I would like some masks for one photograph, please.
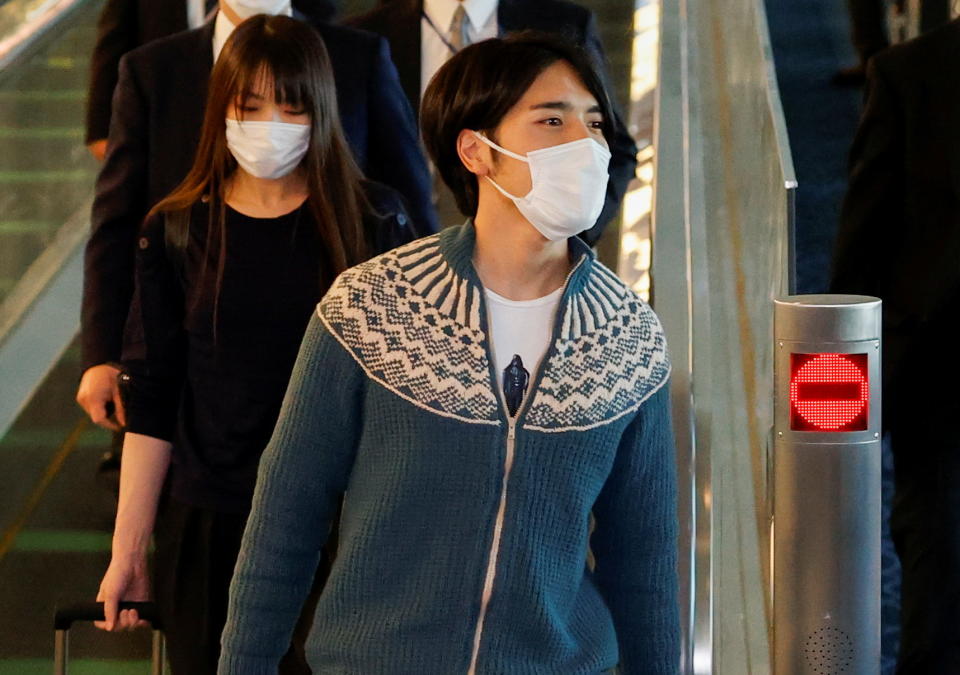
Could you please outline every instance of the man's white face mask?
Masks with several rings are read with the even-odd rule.
[[[484,136],[482,132],[474,132],[479,139],[501,153],[527,163],[531,174],[532,186],[528,194],[521,197],[510,194],[487,176],[487,180],[502,194],[513,201],[522,215],[548,240],[557,241],[568,238],[586,230],[594,225],[603,207],[608,180],[609,150],[592,138],[586,138],[530,152],[525,156],[506,150]]]
[[[278,15],[290,13],[291,0],[226,0],[230,7],[243,20],[258,14]]]

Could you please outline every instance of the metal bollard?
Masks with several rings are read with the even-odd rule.
[[[880,668],[881,371],[880,357],[881,301],[874,297],[837,295],[792,296],[775,301],[775,435],[772,462],[773,490],[772,580],[774,673],[778,675],[876,675]]]

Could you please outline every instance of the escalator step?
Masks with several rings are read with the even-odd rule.
[[[75,675],[142,675],[150,671],[150,662],[146,660],[141,661],[129,660],[113,660],[78,659],[70,661],[70,674]],[[49,659],[0,659],[0,675],[49,675],[53,668],[53,660]]]
[[[111,552],[112,536],[111,532],[79,530],[62,530],[28,529],[18,533],[11,549],[15,552],[48,553],[84,553]]]
[[[87,94],[86,89],[39,90],[21,90],[0,90],[0,102],[51,102],[74,101],[85,101]]]
[[[88,169],[68,169],[66,170],[41,170],[19,171],[0,171],[0,185],[9,184],[78,182],[92,183],[96,176],[96,172]]]
[[[81,127],[38,127],[22,126],[18,127],[0,126],[0,139],[53,140],[59,140],[82,141],[84,136],[84,129]]]

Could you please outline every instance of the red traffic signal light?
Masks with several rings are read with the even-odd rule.
[[[800,431],[837,432],[860,431],[868,429],[869,383],[867,364],[867,354],[801,354],[793,353],[791,358],[790,398],[791,416],[791,430]]]

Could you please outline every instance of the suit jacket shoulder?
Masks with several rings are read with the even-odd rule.
[[[408,2],[402,2],[398,0],[394,0],[379,5],[370,10],[346,19],[344,25],[377,33],[384,34],[396,29],[397,25],[412,18],[419,20],[419,9]]]
[[[916,83],[926,82],[947,84],[955,79],[955,73],[949,68],[944,68],[941,64],[954,62],[960,51],[960,18],[911,40],[894,45],[872,57],[872,67],[886,82],[898,88]]]
[[[326,23],[319,23],[314,25],[321,35],[328,47],[332,44],[357,49],[361,49],[371,53],[377,50],[381,37],[373,32],[355,26],[337,25]]]
[[[502,0],[498,6],[498,20],[505,31],[522,30],[528,29],[564,33],[575,36],[578,41],[583,41],[593,13],[583,6],[564,0],[538,0],[534,3],[527,0]]]
[[[172,77],[183,78],[185,69],[201,67],[208,75],[213,61],[212,43],[213,21],[198,28],[177,33],[150,42],[127,53],[123,58],[129,66],[139,73],[151,72],[158,67]]]

